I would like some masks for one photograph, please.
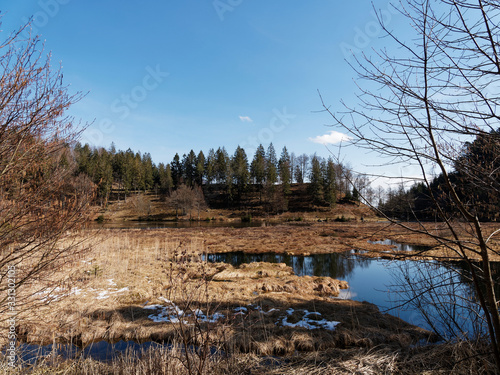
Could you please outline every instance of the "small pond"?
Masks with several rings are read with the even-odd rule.
[[[441,263],[433,261],[401,261],[362,257],[353,250],[345,253],[318,254],[307,256],[296,256],[276,253],[248,254],[241,252],[209,254],[208,261],[229,263],[236,267],[243,263],[257,262],[284,263],[292,267],[296,275],[325,276],[348,281],[349,289],[341,291],[339,298],[370,302],[378,306],[382,312],[387,312],[417,326],[430,329],[432,324],[442,337],[455,337],[473,335],[478,318],[474,308],[470,310],[470,301],[474,301],[474,292],[468,277],[467,266],[459,263]],[[429,288],[435,290],[442,300],[435,309],[432,305],[436,302],[437,295],[425,297],[419,301],[412,298]],[[420,250],[408,245],[398,247],[399,250]],[[449,324],[445,321],[452,316],[456,323]],[[413,301],[403,307],[399,307],[408,300]],[[494,263],[493,268],[500,271],[499,265]]]
[[[42,358],[46,358],[50,359],[51,356],[60,357],[67,359],[77,358],[81,357],[86,358],[91,358],[98,361],[110,361],[114,358],[122,354],[128,354],[137,356],[151,348],[156,348],[163,347],[168,348],[168,346],[153,342],[137,343],[133,341],[120,341],[116,343],[110,343],[105,341],[101,341],[92,344],[84,348],[69,344],[52,344],[43,346],[27,344],[21,344],[16,351],[18,356],[22,363],[29,364],[33,364]]]
[[[140,343],[133,341],[124,341],[122,340],[115,343],[104,341],[95,342],[83,348],[77,346],[72,344],[51,344],[43,346],[23,343],[19,345],[16,350],[17,360],[25,365],[33,365],[37,362],[44,360],[50,361],[51,358],[73,359],[76,358],[90,358],[97,361],[107,362],[124,355],[136,358],[141,356],[150,349],[155,349],[162,348],[165,350],[173,350],[172,344],[163,344],[151,341]],[[224,355],[224,352],[219,351],[214,348],[210,348],[210,355]],[[191,346],[187,350],[197,350],[197,347]]]

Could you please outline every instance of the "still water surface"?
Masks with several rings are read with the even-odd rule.
[[[208,254],[208,261],[229,263],[236,267],[243,263],[258,262],[284,263],[292,267],[296,275],[327,276],[348,282],[349,289],[341,291],[339,298],[345,298],[373,303],[382,311],[398,317],[412,324],[428,329],[432,328],[430,322],[442,337],[454,337],[474,334],[474,326],[471,321],[471,316],[475,316],[475,306],[472,311],[467,311],[474,299],[474,293],[467,279],[467,269],[460,263],[440,263],[433,261],[403,261],[361,257],[355,250],[343,253],[318,254],[307,256],[295,256],[275,253],[247,254],[240,252],[213,254]],[[426,289],[433,289],[437,295],[423,298],[420,303],[416,300],[409,304],[404,303]],[[421,250],[408,245],[398,246],[398,250]],[[445,319],[452,317],[457,324],[447,324]],[[437,297],[441,300],[437,307],[431,307]],[[421,310],[428,315],[427,320]]]
[[[348,281],[349,290],[342,290],[339,297],[369,302],[378,306],[382,312],[387,312],[417,326],[430,329],[429,319],[425,319],[416,303],[400,307],[402,303],[412,297],[412,292],[418,292],[432,286],[444,302],[436,307],[430,306],[437,301],[424,298],[422,303],[436,330],[443,337],[450,338],[475,334],[475,330],[471,315],[477,317],[481,314],[474,314],[474,306],[472,310],[459,307],[467,304],[462,301],[474,301],[473,292],[467,277],[467,269],[458,263],[446,263],[415,261],[402,261],[367,258],[360,256],[358,252],[353,250],[343,253],[319,254],[307,256],[295,256],[274,253],[250,254],[239,252],[208,255],[208,262],[223,262],[238,266],[244,263],[256,262],[285,263],[293,268],[296,275],[325,276]],[[65,358],[89,357],[102,361],[108,361],[118,355],[126,353],[136,356],[150,347],[170,347],[152,342],[140,343],[120,341],[114,344],[102,341],[82,349],[72,345],[41,346],[22,344],[19,348],[21,358],[27,363],[33,363],[41,357],[59,355]],[[395,246],[397,250],[422,250],[424,249],[391,242],[380,242]],[[496,275],[500,275],[500,264],[493,264],[492,269]],[[458,324],[448,324],[444,322],[451,316],[456,320]],[[446,297],[451,294],[459,298]]]

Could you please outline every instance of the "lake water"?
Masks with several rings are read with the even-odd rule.
[[[219,227],[225,227],[242,228],[253,227],[270,226],[278,224],[270,223],[266,223],[256,220],[249,222],[233,221],[235,222],[212,220],[210,221],[135,221],[129,221],[114,223],[112,222],[99,224],[95,222],[90,224],[88,228],[91,229],[149,229],[172,228],[176,228]]]
[[[339,298],[343,298],[369,302],[378,306],[382,312],[387,312],[417,326],[434,330],[444,338],[451,338],[463,336],[473,336],[478,328],[477,319],[480,314],[474,314],[474,293],[468,280],[468,268],[459,263],[440,263],[433,261],[405,261],[389,260],[361,257],[355,250],[343,253],[319,254],[307,256],[295,256],[274,253],[250,254],[239,252],[208,255],[208,261],[229,263],[236,266],[246,263],[263,261],[273,263],[285,263],[293,268],[297,275],[325,276],[348,281],[349,289],[341,291]],[[153,342],[137,343],[132,341],[113,343],[101,341],[82,349],[72,345],[50,345],[44,346],[21,344],[18,353],[25,363],[32,364],[41,357],[60,356],[64,358],[83,357],[103,361],[111,360],[116,356],[128,352],[135,356],[151,347],[170,347]],[[397,307],[430,287],[437,293],[429,297],[424,294],[422,298],[402,307]],[[396,246],[397,250],[422,250],[409,246],[386,241],[380,243]],[[495,275],[500,275],[500,264],[492,263],[492,270]],[[439,294],[442,304],[435,300]]]
[[[339,298],[345,298],[373,303],[379,307],[381,311],[389,313],[415,325],[428,329],[434,328],[442,337],[453,337],[468,336],[476,334],[477,317],[475,313],[474,294],[471,284],[467,280],[467,267],[458,263],[440,263],[433,261],[404,261],[362,257],[353,250],[345,253],[318,254],[307,256],[296,256],[272,253],[256,254],[247,254],[240,252],[213,254],[208,255],[208,261],[229,263],[236,267],[243,263],[257,262],[284,263],[292,267],[296,275],[325,276],[348,281],[349,289],[341,291]],[[398,250],[417,250],[410,245],[398,246]],[[423,292],[429,288],[435,291],[435,295],[427,295]],[[412,300],[415,296],[422,294],[421,299]],[[408,299],[413,301],[401,307]],[[496,263],[493,268],[500,269]]]
[[[18,347],[17,354],[22,363],[32,365],[44,358],[50,360],[51,357],[61,357],[65,359],[80,358],[91,358],[98,361],[110,361],[120,355],[128,353],[130,356],[137,357],[150,348],[169,348],[172,346],[165,344],[165,345],[154,342],[149,342],[139,343],[132,341],[120,341],[116,343],[110,343],[105,341],[101,341],[89,345],[84,348],[69,344],[52,344],[43,346],[28,344],[22,344]]]

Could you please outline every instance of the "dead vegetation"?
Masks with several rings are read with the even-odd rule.
[[[478,357],[477,352],[489,349],[467,342],[460,342],[453,344],[443,344],[436,346],[395,350],[380,347],[369,349],[362,348],[334,349],[304,353],[286,357],[264,357],[251,353],[240,353],[229,356],[212,356],[201,374],[220,375],[236,375],[241,374],[268,375],[381,374],[400,374],[404,375],[421,374],[451,374],[455,375],[478,374],[494,374],[494,362],[492,358]],[[81,358],[69,361],[54,360],[48,357],[36,366],[23,372],[38,375],[51,373],[73,375],[82,374],[105,375],[133,375],[137,374],[174,375],[190,374],[182,360],[182,348],[174,346],[170,348],[158,348],[142,352],[138,355],[134,353],[126,353],[110,362],[104,362]],[[3,367],[0,363],[0,370],[7,374],[14,374],[19,372]]]
[[[106,230],[98,234],[96,240],[100,244],[71,271],[74,283],[66,288],[57,289],[50,295],[37,296],[47,300],[46,308],[38,310],[39,318],[51,324],[32,323],[20,328],[20,336],[27,342],[49,343],[54,340],[64,342],[76,342],[84,345],[97,340],[117,341],[121,339],[145,341],[154,338],[158,340],[172,340],[175,335],[170,324],[156,324],[147,318],[152,312],[144,307],[156,304],[165,304],[164,300],[168,299],[184,310],[216,311],[225,316],[225,321],[231,322],[231,334],[237,337],[239,328],[251,335],[244,339],[254,343],[248,348],[249,352],[256,350],[264,354],[272,354],[275,350],[262,349],[263,338],[255,327],[259,326],[269,333],[281,332],[290,349],[283,349],[287,353],[292,352],[297,348],[289,345],[293,330],[275,324],[284,317],[287,309],[294,308],[298,314],[306,310],[318,312],[326,321],[341,321],[343,326],[354,331],[360,329],[369,334],[383,326],[388,328],[378,339],[375,335],[368,337],[373,343],[396,341],[391,339],[392,332],[409,330],[414,337],[421,338],[422,331],[415,330],[401,320],[380,313],[376,307],[367,303],[333,299],[348,283],[327,277],[296,276],[290,267],[283,264],[255,263],[242,265],[236,268],[224,263],[209,263],[201,261],[203,244],[195,238],[184,243],[157,235],[162,231],[118,231]],[[315,338],[322,345],[334,346],[344,339],[332,334],[328,340]],[[233,340],[235,346],[243,348],[247,345]],[[243,314],[234,310],[243,307],[247,311]]]
[[[167,342],[182,347],[209,347],[208,354],[202,358],[196,353],[189,353],[191,364],[196,367],[203,359],[202,373],[268,373],[272,374],[291,373],[414,373],[405,367],[409,361],[412,369],[433,369],[447,373],[461,373],[461,368],[488,369],[483,356],[468,358],[466,347],[435,345],[429,348],[414,346],[420,342],[433,341],[433,334],[387,314],[383,314],[372,304],[334,298],[347,283],[327,277],[297,277],[291,268],[283,264],[255,263],[234,267],[224,263],[209,263],[202,261],[209,251],[217,250],[208,239],[218,234],[226,249],[258,239],[263,230],[274,233],[265,237],[274,244],[291,235],[287,226],[262,228],[159,229],[155,230],[107,230],[82,232],[83,237],[92,234],[94,246],[72,269],[53,275],[54,280],[65,278],[71,281],[47,294],[38,294],[39,302],[45,302],[45,306],[22,318],[18,330],[18,339],[23,342],[46,344],[57,342],[84,345],[103,340],[114,342],[123,340]],[[145,368],[152,368],[151,373],[199,373],[186,369],[186,356],[159,351],[136,358],[124,356],[113,366],[86,359],[59,364],[62,373],[133,373]],[[368,230],[376,234],[371,239],[398,237],[398,232],[376,232],[382,224],[366,224],[365,230],[359,225],[322,223],[307,227],[310,233],[299,231],[305,238],[321,240],[330,239],[331,250],[335,250],[335,238],[353,245],[357,243],[389,249],[387,245],[367,243]],[[456,355],[439,361],[436,352],[445,349]],[[213,351],[232,354],[228,359],[212,358]],[[477,356],[477,347],[469,347],[471,355]],[[448,358],[461,358],[465,367]],[[169,364],[160,364],[168,357]],[[122,372],[113,372],[116,367]]]

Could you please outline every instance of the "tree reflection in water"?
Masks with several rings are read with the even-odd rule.
[[[327,276],[339,279],[347,279],[356,268],[365,268],[369,266],[371,259],[355,256],[351,256],[351,252],[341,253],[317,254],[309,256],[300,256],[272,253],[249,254],[242,252],[232,252],[228,253],[208,254],[208,262],[222,262],[230,264],[234,266],[238,266],[244,263],[258,262],[279,263],[284,263],[292,267],[296,275],[301,276],[309,275],[310,276]]]
[[[422,321],[418,325],[430,328],[446,341],[457,338],[474,339],[487,336],[487,327],[472,282],[470,267],[464,262],[410,261],[397,262],[390,270],[394,281],[391,289],[396,297],[395,302],[399,308],[409,311],[417,311]],[[492,275],[500,275],[500,263],[491,263]],[[496,293],[500,292],[500,285],[496,283]]]
[[[421,327],[433,330],[444,339],[452,339],[458,337],[474,338],[485,334],[484,324],[471,282],[470,271],[465,263],[449,262],[374,259],[362,257],[352,252],[320,254],[301,256],[271,253],[249,254],[242,252],[232,252],[232,253],[208,254],[208,261],[229,263],[234,266],[254,262],[284,263],[291,267],[298,276],[325,276],[348,281],[350,289],[344,294],[347,298],[374,303],[382,310]],[[492,263],[491,267],[493,275],[500,279],[500,263]],[[500,285],[496,286],[500,295]]]

